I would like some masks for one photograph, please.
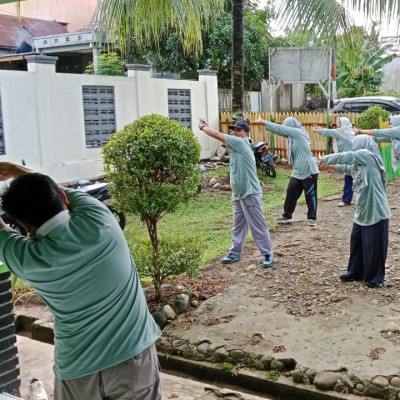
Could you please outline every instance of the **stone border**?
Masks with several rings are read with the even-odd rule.
[[[274,372],[266,375],[262,379],[268,382],[274,381],[278,384],[281,376],[291,378],[291,382],[286,384],[299,384],[307,386],[309,390],[316,389],[320,391],[333,391],[339,394],[353,394],[359,396],[367,396],[375,398],[391,400],[400,399],[400,374],[386,376],[378,375],[370,380],[359,378],[345,368],[329,371],[316,371],[311,368],[299,366],[293,358],[277,358],[268,355],[251,353],[247,353],[239,349],[230,349],[225,346],[214,345],[207,339],[193,344],[186,340],[163,336],[156,341],[157,351],[166,357],[177,356],[193,362],[199,362],[207,364],[220,364],[218,370],[223,371],[223,365],[229,364],[234,366],[230,375],[234,375],[245,370],[252,370]]]

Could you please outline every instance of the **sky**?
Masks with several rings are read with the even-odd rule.
[[[396,36],[400,34],[400,30],[398,33],[397,30],[398,26],[393,18],[393,21],[390,23],[382,23],[380,29],[380,37],[389,36]],[[371,25],[371,19],[365,18],[364,14],[360,12],[353,10],[349,10],[349,12],[355,22],[355,25],[365,27],[368,32]],[[277,35],[282,34],[277,27],[272,26],[272,32],[270,33]],[[261,7],[265,4],[267,0],[257,0]],[[273,1],[277,2],[276,0]]]

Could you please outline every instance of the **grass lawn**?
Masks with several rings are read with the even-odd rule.
[[[202,257],[202,263],[205,267],[210,261],[224,253],[229,249],[231,242],[232,214],[230,195],[223,195],[203,192],[190,199],[188,203],[181,205],[175,213],[165,216],[159,223],[159,234],[167,236],[197,237],[199,242],[205,246]],[[277,224],[269,217],[274,209],[281,209],[285,198],[287,184],[291,173],[291,169],[278,168],[276,179],[266,177],[263,172],[259,172],[259,177],[267,186],[267,190],[264,194],[263,201],[263,210],[269,227],[272,231]],[[138,238],[148,236],[147,229],[137,216],[129,216],[127,225],[124,232],[130,248]],[[318,181],[318,197],[323,198],[341,191],[342,186],[320,174]],[[228,175],[227,168],[222,168],[218,170],[206,173],[207,178],[214,176],[224,176]],[[305,203],[304,196],[301,196],[299,203]],[[251,234],[249,233],[247,240],[251,240]]]
[[[212,260],[224,253],[229,249],[231,243],[232,213],[230,197],[230,192],[224,195],[202,192],[186,203],[181,205],[175,213],[166,216],[159,222],[159,235],[190,237],[197,237],[198,242],[204,245],[204,250],[202,256],[202,263],[203,267],[207,266]],[[276,225],[270,216],[274,209],[281,209],[285,198],[286,189],[291,169],[277,168],[277,179],[267,177],[263,172],[259,172],[259,178],[267,187],[263,199],[263,210],[270,229],[274,229]],[[128,215],[126,227],[124,231],[128,243],[131,249],[134,243],[140,238],[148,237],[147,229],[137,216]],[[15,289],[13,295],[14,303],[24,304],[38,298],[37,293],[26,283],[19,279],[15,282]],[[318,181],[318,197],[322,198],[340,192],[343,187],[337,183],[320,174]],[[205,173],[208,179],[214,176],[227,176],[228,168],[223,168]],[[302,196],[298,203],[304,203],[304,196]],[[142,282],[149,282],[150,278],[144,278]],[[250,232],[246,241],[252,240]]]

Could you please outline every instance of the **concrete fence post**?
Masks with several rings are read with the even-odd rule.
[[[28,72],[35,73],[36,83],[36,102],[35,106],[37,109],[40,133],[39,137],[40,155],[40,167],[47,165],[52,165],[60,161],[54,159],[54,149],[57,145],[57,141],[55,133],[58,129],[57,122],[57,113],[55,97],[57,92],[55,79],[56,77],[55,65],[59,57],[36,55],[24,56],[28,63]]]

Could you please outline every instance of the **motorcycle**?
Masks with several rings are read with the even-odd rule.
[[[275,155],[270,152],[268,147],[268,143],[264,142],[260,142],[256,143],[252,143],[252,147],[255,157],[257,169],[264,171],[267,176],[274,178],[276,178],[275,162],[279,157]]]
[[[126,217],[124,213],[116,210],[111,204],[111,196],[109,192],[109,183],[105,182],[102,183],[98,182],[93,183],[87,180],[81,180],[77,182],[76,189],[89,195],[95,198],[104,204],[112,213],[116,219],[122,230],[125,228],[126,222]]]

